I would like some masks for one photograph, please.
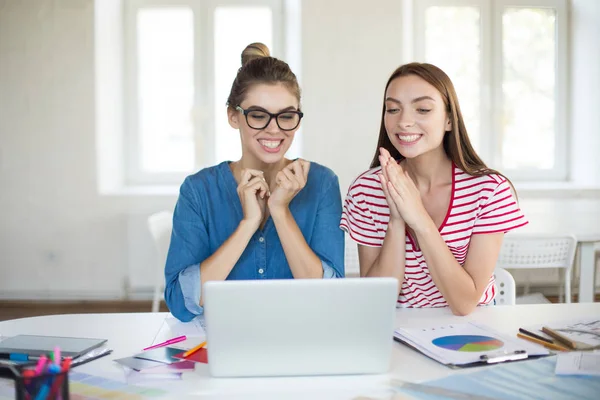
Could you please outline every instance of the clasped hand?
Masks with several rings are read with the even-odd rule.
[[[305,187],[307,180],[310,167],[310,162],[301,159],[297,159],[278,172],[270,188],[265,178],[263,171],[248,169],[242,171],[240,183],[237,188],[237,192],[241,202],[244,215],[244,219],[256,223],[258,227],[264,218],[268,207],[270,213],[273,214],[286,209],[293,198]]]
[[[390,154],[385,148],[380,148],[380,154],[379,158],[381,166],[381,171],[379,174],[380,181],[390,210],[390,221],[395,220],[399,221],[402,220],[413,229],[421,223],[425,221],[429,216],[422,202],[420,193],[414,182],[405,169],[390,156]]]

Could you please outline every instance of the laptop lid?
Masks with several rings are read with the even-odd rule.
[[[213,281],[205,283],[203,290],[209,365],[210,375],[222,377],[357,374],[383,373],[389,370],[392,350],[395,310],[398,292],[398,281],[394,278],[356,278],[352,279],[337,279],[245,281]]]

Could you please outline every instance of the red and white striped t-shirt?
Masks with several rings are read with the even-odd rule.
[[[528,224],[517,203],[507,180],[501,176],[494,174],[474,177],[453,166],[451,200],[444,220],[439,229],[441,235],[459,264],[464,265],[472,234],[503,233]],[[358,244],[375,247],[382,247],[389,219],[389,208],[378,177],[381,167],[376,167],[360,175],[352,184],[345,200],[340,226]],[[398,301],[398,307],[442,307],[448,305],[432,279],[422,252],[415,245],[411,237],[407,234],[405,252],[405,275]],[[478,304],[489,304],[495,296],[494,277],[492,276]]]

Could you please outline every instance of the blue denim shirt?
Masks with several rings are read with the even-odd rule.
[[[188,321],[203,313],[203,308],[199,306],[200,296],[200,264],[214,253],[233,233],[243,218],[243,212],[237,192],[237,185],[229,166],[229,161],[204,169],[186,178],[181,187],[173,218],[173,230],[165,270],[166,285],[165,290],[165,300],[172,314],[182,321]],[[324,278],[344,277],[344,233],[339,227],[342,209],[338,177],[329,169],[312,161],[306,185],[290,202],[289,208],[308,245],[322,261]],[[269,216],[262,230],[257,230],[227,278],[229,280],[272,279],[293,279],[292,274],[272,219]]]

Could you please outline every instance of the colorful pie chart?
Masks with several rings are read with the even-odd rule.
[[[468,352],[481,352],[499,349],[505,344],[502,341],[488,336],[472,335],[454,335],[452,336],[447,336],[436,338],[431,342],[436,346],[449,350]]]

